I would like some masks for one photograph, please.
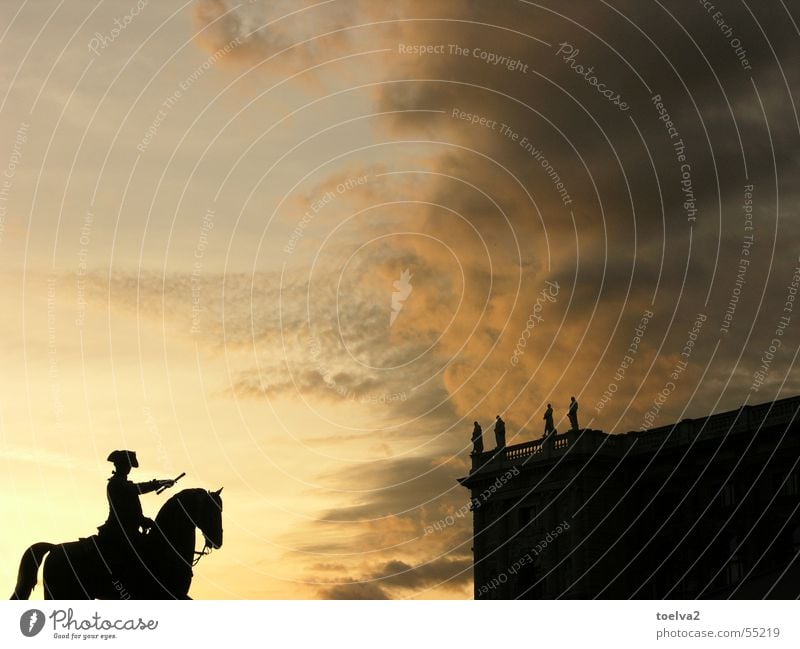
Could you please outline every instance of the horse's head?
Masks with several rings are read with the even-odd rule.
[[[203,489],[195,488],[183,490],[168,500],[162,508],[156,519],[156,523],[163,531],[170,528],[170,521],[188,521],[203,532],[207,547],[217,549],[221,547],[223,540],[222,513],[223,505],[221,496],[222,488],[214,492]]]
[[[198,522],[198,526],[203,533],[207,544],[216,550],[222,546],[223,538],[222,516],[223,504],[221,496],[222,488],[214,492],[208,491],[202,507],[203,511],[201,518]]]
[[[193,499],[194,510],[190,513],[190,517],[198,529],[203,533],[207,547],[217,549],[222,546],[223,539],[222,516],[222,501],[221,494],[222,488],[214,492],[200,489],[194,490]]]

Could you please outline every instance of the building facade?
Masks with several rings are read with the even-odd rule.
[[[458,481],[471,491],[473,518],[474,589],[476,599],[633,598],[797,598],[800,594],[800,397],[794,397],[648,430],[610,435],[598,430],[582,429],[473,456],[471,473]]]

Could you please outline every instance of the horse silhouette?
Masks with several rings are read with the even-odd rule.
[[[156,518],[154,526],[130,555],[122,576],[112,569],[114,548],[104,547],[102,539],[95,536],[61,544],[42,542],[30,546],[21,559],[16,587],[11,599],[28,599],[37,582],[38,570],[44,559],[43,582],[45,599],[187,599],[195,563],[212,549],[221,548],[223,538],[221,489],[215,492],[197,488],[182,490],[163,504]],[[201,552],[195,551],[195,528],[204,533],[205,545]]]

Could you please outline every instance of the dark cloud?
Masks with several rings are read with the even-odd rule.
[[[374,462],[320,477],[319,484],[335,490],[357,491],[349,497],[352,504],[322,513],[319,520],[294,531],[284,542],[297,550],[288,556],[334,557],[348,567],[337,574],[337,581],[377,583],[385,593],[394,596],[408,596],[410,591],[422,589],[441,589],[463,595],[471,580],[470,521],[466,507],[467,499],[455,479],[468,471],[467,462],[419,457]],[[323,582],[331,580],[330,571],[311,564],[307,581]],[[348,585],[343,592],[355,595],[363,591]]]
[[[445,584],[452,586],[459,586],[470,583],[472,576],[472,559],[470,555],[459,559],[447,558],[416,566],[412,566],[401,561],[389,561],[373,574],[373,578],[378,579],[394,587],[409,589],[418,589]]]
[[[638,376],[627,385],[626,395],[641,385],[645,402],[665,376],[654,356],[679,349],[698,310],[708,313],[707,343],[693,360],[695,369],[664,416],[679,416],[720,334],[719,324],[733,284],[744,232],[741,204],[746,183],[756,186],[755,225],[758,248],[752,259],[747,299],[736,316],[736,334],[726,336],[698,391],[703,409],[735,362],[754,316],[770,313],[755,329],[769,331],[779,314],[783,291],[775,279],[776,259],[782,260],[783,283],[797,261],[792,242],[796,240],[797,116],[783,74],[791,86],[797,82],[797,36],[780,13],[753,9],[766,37],[743,4],[719,3],[718,10],[747,49],[751,70],[745,70],[716,21],[696,4],[615,2],[569,6],[546,2],[543,6],[473,4],[470,19],[493,27],[442,21],[415,24],[397,37],[401,42],[454,43],[528,63],[531,72],[507,71],[472,56],[395,57],[394,75],[407,81],[389,85],[380,97],[383,109],[437,108],[448,112],[434,121],[416,113],[399,113],[391,129],[402,137],[421,132],[481,152],[493,163],[467,151],[443,147],[436,171],[449,171],[480,186],[490,187],[512,219],[512,225],[444,179],[430,189],[434,201],[453,205],[515,257],[508,238],[512,230],[522,242],[523,261],[534,260],[524,283],[541,282],[545,258],[552,259],[550,276],[561,278],[570,307],[539,329],[540,341],[529,345],[517,381],[527,372],[541,387],[519,396],[511,383],[503,383],[496,409],[513,401],[515,411],[537,412],[551,389],[585,390],[590,399],[602,391],[630,340],[630,330],[655,294],[656,317],[639,358]],[[525,149],[497,131],[448,116],[454,107],[510,126],[514,132],[535,142],[569,188],[575,223],[554,194],[551,180]],[[502,330],[501,353],[489,358],[477,382],[453,398],[461,411],[487,392],[507,367],[508,353],[528,314],[524,307],[512,313],[515,325]],[[686,147],[698,217],[690,232],[675,145],[655,111],[651,96],[659,93]],[[623,115],[557,55],[558,44],[568,42],[576,52],[575,61],[622,94],[632,108]],[[403,5],[416,16],[464,18],[463,3],[431,6]],[[637,402],[623,411],[614,406],[601,426],[637,427],[641,409]],[[527,197],[508,179],[498,179],[497,162],[526,184],[542,212],[540,220]],[[718,396],[725,405],[740,404],[749,381]],[[490,341],[474,339],[472,351],[485,352]],[[745,359],[751,368],[761,349],[757,346]],[[495,278],[513,270],[497,263]],[[775,220],[778,196],[786,210]],[[550,49],[527,36],[539,37],[554,45]],[[654,363],[655,376],[645,372]]]
[[[320,589],[320,596],[326,599],[391,599],[394,593],[398,596],[408,595],[409,591],[417,591],[433,588],[443,588],[454,591],[459,591],[471,583],[472,575],[472,564],[471,557],[465,555],[458,557],[441,558],[416,566],[397,560],[388,561],[375,567],[364,578],[350,580]]]
[[[357,582],[353,583],[340,584],[319,590],[321,599],[342,600],[385,600],[390,598],[381,586],[371,583],[361,583]]]
[[[423,590],[437,588],[458,592],[471,583],[472,575],[472,562],[470,553],[460,552],[448,557],[437,558],[425,563],[414,565],[398,560],[390,560],[370,568],[364,576],[358,579],[351,579],[320,589],[321,597],[328,599],[386,599],[405,596]]]
[[[457,459],[444,460],[440,458],[421,457],[396,459],[375,462],[339,471],[335,474],[319,477],[320,483],[342,488],[352,488],[356,486],[361,493],[353,498],[354,502],[346,507],[330,510],[319,519],[323,522],[342,522],[371,521],[392,516],[408,517],[422,525],[426,525],[425,516],[454,509],[455,503],[462,504],[467,498],[455,481],[468,470],[465,462]],[[449,447],[451,440],[445,440]]]

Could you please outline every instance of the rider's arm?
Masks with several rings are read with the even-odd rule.
[[[143,494],[151,492],[163,487],[171,487],[176,482],[171,479],[155,479],[150,481],[134,484],[134,486],[138,491],[139,494]]]
[[[140,483],[136,483],[135,486],[140,494],[145,494],[157,490],[161,485],[161,481],[155,479],[150,481]]]

